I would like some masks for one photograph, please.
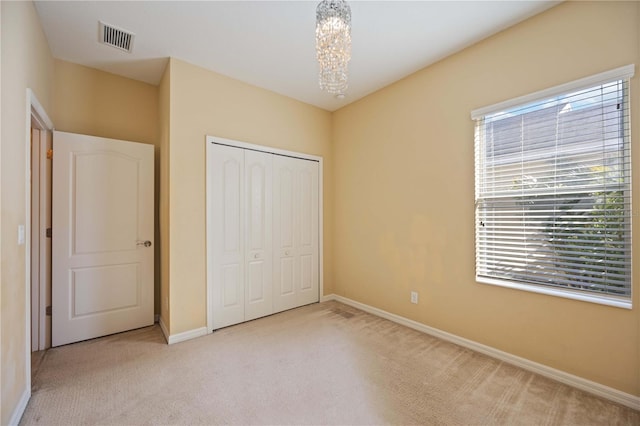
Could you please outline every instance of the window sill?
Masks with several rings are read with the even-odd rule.
[[[613,296],[601,296],[589,293],[580,292],[564,289],[524,284],[516,283],[504,280],[481,277],[476,277],[476,282],[483,284],[487,284],[519,290],[548,295],[598,304],[627,309],[632,309],[632,301],[627,299],[617,298]]]

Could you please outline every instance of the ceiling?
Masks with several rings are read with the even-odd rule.
[[[158,84],[169,57],[174,57],[233,78],[328,110],[333,111],[485,38],[560,3],[553,1],[349,1],[352,11],[352,59],[350,63],[349,89],[345,98],[340,99],[319,90],[315,54],[315,1],[36,1],[35,5],[54,57],[152,84]],[[98,20],[134,33],[133,51],[129,53],[98,43]]]

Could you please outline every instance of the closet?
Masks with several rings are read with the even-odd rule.
[[[223,144],[209,137],[207,143],[207,254],[210,327],[216,329],[319,301],[319,161]]]

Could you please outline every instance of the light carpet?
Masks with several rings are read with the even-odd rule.
[[[166,344],[159,327],[155,326],[52,349],[46,353],[34,377],[33,394],[22,419],[22,425],[162,424],[167,425],[227,424],[324,424],[519,425],[640,425],[640,412],[619,405],[494,359],[336,302],[327,302],[307,306],[217,331],[213,334],[170,346]]]

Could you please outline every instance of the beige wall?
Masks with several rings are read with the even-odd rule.
[[[30,388],[31,384],[27,383],[25,359],[27,344],[25,301],[26,294],[25,281],[25,245],[17,246],[17,225],[26,223],[25,194],[27,190],[25,176],[26,150],[27,146],[26,115],[27,108],[26,89],[31,88],[47,112],[51,114],[51,89],[54,63],[32,2],[10,2],[2,1],[0,5],[1,11],[1,124],[0,167],[1,175],[0,184],[1,202],[0,231],[2,235],[1,244],[1,261],[0,356],[1,362],[0,375],[1,387],[0,424],[7,424],[17,406],[20,399]]]
[[[55,124],[56,130],[151,144],[158,144],[158,87],[84,66],[55,59],[55,73],[53,93],[54,111],[52,118]]]
[[[53,113],[52,117],[56,130],[81,134],[138,142],[155,145],[155,215],[156,219],[154,240],[155,244],[155,313],[160,313],[160,252],[158,219],[160,162],[159,147],[158,87],[91,68],[55,59],[53,94]]]
[[[633,311],[475,283],[474,274],[474,146],[470,110],[628,64],[640,64],[640,3],[600,3],[574,2],[560,5],[446,59],[334,113],[334,288],[336,293],[440,329],[635,395],[640,395],[640,291],[635,288]],[[640,126],[640,77],[632,79],[632,127]],[[634,215],[634,264],[639,265],[640,256],[638,215]],[[640,171],[640,149],[635,149],[638,132],[634,132],[633,168]],[[640,200],[640,173],[634,173],[634,200]],[[409,303],[409,290],[419,291],[420,303],[416,306]],[[639,268],[634,268],[633,285],[638,286]]]
[[[170,206],[170,308],[171,312],[170,333],[174,334],[206,326],[205,191],[205,135],[212,135],[272,147],[322,156],[324,160],[324,273],[325,293],[332,293],[332,252],[332,189],[331,117],[330,113],[274,93],[220,75],[172,58],[170,64]]]

